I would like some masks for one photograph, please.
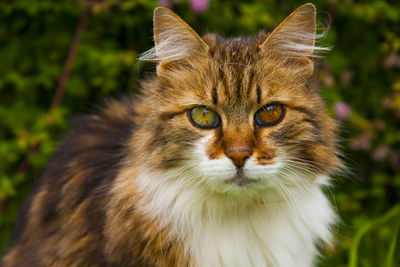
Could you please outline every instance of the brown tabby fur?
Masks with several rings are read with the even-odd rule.
[[[215,131],[214,137],[207,145],[207,155],[211,159],[224,157],[229,149],[249,148],[261,164],[270,164],[276,161],[278,146],[284,146],[300,158],[307,160],[310,171],[328,175],[340,166],[336,144],[336,123],[328,115],[323,102],[311,84],[310,76],[312,72],[311,51],[305,51],[306,56],[292,56],[279,49],[280,32],[268,35],[263,32],[253,38],[244,37],[225,39],[215,34],[207,34],[202,39],[176,16],[172,15],[176,19],[170,23],[186,29],[187,42],[198,48],[190,53],[190,59],[183,57],[176,60],[158,60],[157,75],[142,82],[140,95],[133,99],[107,102],[98,114],[79,117],[75,122],[75,128],[66,138],[50,162],[40,182],[29,198],[21,214],[10,249],[1,262],[3,267],[20,266],[193,266],[193,262],[185,253],[185,246],[171,231],[171,225],[161,228],[158,218],[151,218],[138,203],[149,201],[148,197],[125,179],[135,179],[141,166],[148,165],[160,170],[172,169],[187,160],[187,153],[196,141],[210,131]],[[194,107],[198,102],[213,109],[221,116],[223,126],[210,130],[203,130],[193,126],[187,116],[187,110]],[[253,114],[264,105],[273,102],[284,103],[287,108],[284,120],[275,127],[254,127]],[[159,7],[155,19],[156,44],[162,41],[157,39],[157,30],[164,31],[163,12],[171,15],[170,11]],[[311,27],[310,32],[315,31],[315,25],[305,19],[306,27]],[[315,11],[312,5],[307,5],[310,14]],[[304,21],[295,21],[304,27]]]

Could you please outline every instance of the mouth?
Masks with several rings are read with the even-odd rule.
[[[245,176],[242,169],[238,169],[236,175],[232,178],[229,179],[225,181],[226,184],[230,184],[235,185],[239,187],[244,187],[249,185],[258,181],[258,179],[250,179]]]

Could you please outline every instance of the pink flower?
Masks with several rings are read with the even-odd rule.
[[[358,151],[369,151],[371,146],[371,144],[372,134],[369,132],[364,132],[364,133],[357,137],[353,138],[353,140],[351,140],[350,147],[352,149]]]
[[[168,0],[159,0],[158,5],[158,6],[162,6],[165,7],[170,8],[172,7],[172,3]]]
[[[190,2],[190,6],[193,11],[197,13],[201,13],[207,11],[209,7],[209,0],[191,0]]]
[[[334,107],[337,119],[341,120],[342,121],[347,120],[351,112],[351,107],[346,104],[345,102],[341,101],[335,103]]]
[[[389,152],[389,148],[387,146],[381,145],[383,146],[380,146],[374,151],[372,156],[373,160],[378,161],[383,161],[387,156]]]

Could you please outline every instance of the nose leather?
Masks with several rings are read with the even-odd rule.
[[[234,149],[230,149],[226,151],[226,155],[232,160],[237,167],[243,167],[244,163],[245,163],[246,159],[250,157],[252,153],[250,149],[246,148],[238,148]]]

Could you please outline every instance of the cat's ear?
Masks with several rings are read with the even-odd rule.
[[[267,53],[288,57],[295,59],[297,64],[302,67],[304,76],[310,76],[313,72],[313,63],[311,59],[315,50],[322,49],[325,48],[315,47],[316,31],[316,9],[314,5],[310,3],[301,6],[293,12],[271,33],[260,47],[263,50]]]
[[[154,11],[154,16],[153,21],[154,25],[154,37],[155,47],[142,55],[140,59],[150,61],[156,61],[158,64],[157,71],[162,71],[163,67],[173,62],[192,58],[195,56],[204,56],[208,50],[208,46],[196,32],[184,21],[176,14],[169,9],[164,7],[157,7]]]

